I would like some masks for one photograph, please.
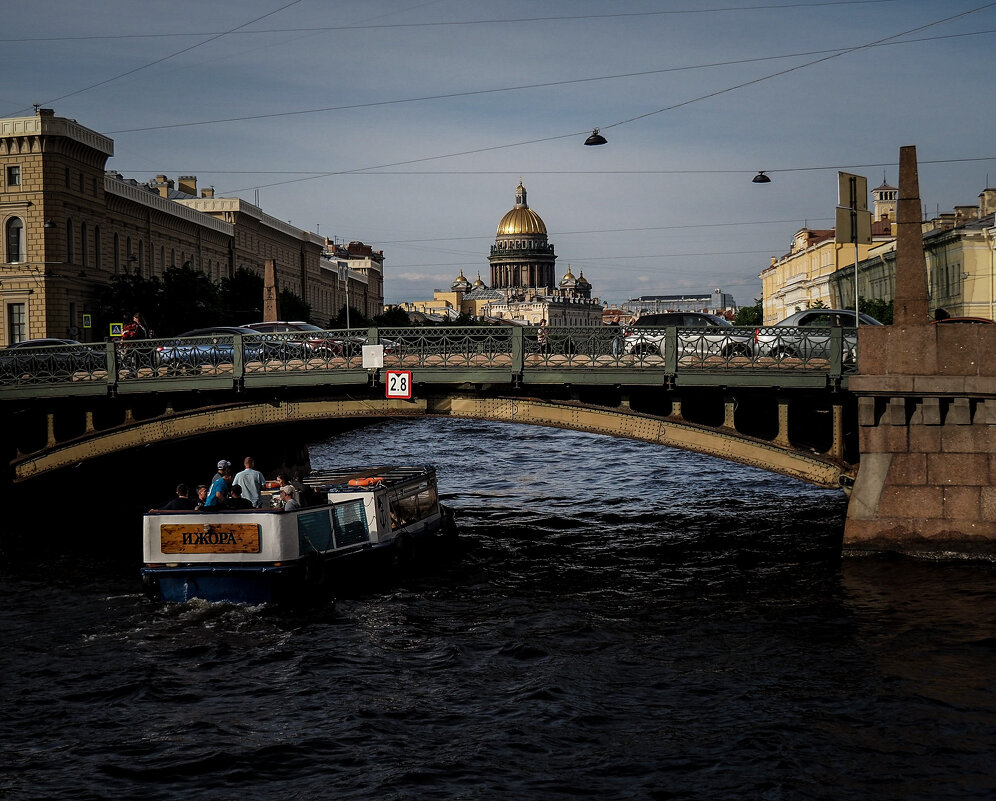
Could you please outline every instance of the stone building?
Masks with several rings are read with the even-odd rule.
[[[761,271],[763,323],[771,325],[799,310],[807,308],[818,302],[833,306],[831,291],[831,276],[844,267],[853,266],[855,259],[855,246],[849,241],[838,241],[835,229],[811,229],[805,226],[795,233],[788,253],[778,258],[772,258],[769,266]],[[897,188],[884,184],[872,191],[874,206],[871,230],[872,244],[858,244],[857,249],[857,260],[865,259],[872,247],[896,239],[892,227],[896,206]]]
[[[966,316],[996,319],[996,285],[994,281],[996,252],[996,188],[985,188],[978,197],[978,205],[963,205],[921,223],[924,254],[927,274],[928,303],[931,311],[941,307],[952,316]],[[858,265],[859,296],[869,299],[889,301],[894,300],[896,243],[892,240],[873,247]],[[830,283],[833,304],[854,305],[854,269],[852,264],[833,275]]]
[[[87,341],[102,340],[107,332],[85,327],[96,308],[97,289],[116,275],[160,276],[171,267],[190,266],[218,282],[243,267],[262,276],[265,261],[275,261],[278,288],[291,290],[311,305],[313,321],[322,325],[335,316],[345,301],[346,289],[337,270],[329,268],[322,257],[328,241],[313,233],[297,229],[239,198],[216,198],[211,188],[197,193],[196,177],[182,176],[177,187],[165,175],[143,184],[104,169],[113,151],[113,140],[47,109],[38,109],[34,116],[0,119],[0,227],[4,231],[0,264],[0,346],[30,338],[69,337]],[[383,254],[361,253],[360,243],[350,243],[346,255],[350,297],[363,298],[365,309],[381,309]]]
[[[592,298],[592,286],[582,273],[575,277],[570,266],[560,280],[556,279],[556,255],[543,220],[527,203],[526,190],[521,181],[516,190],[515,205],[499,220],[495,242],[490,251],[489,259],[492,285],[488,287],[479,275],[472,285],[461,270],[447,291],[435,289],[432,300],[414,301],[399,304],[402,309],[436,318],[450,318],[463,314],[484,319],[490,318],[508,323],[534,325],[545,319],[552,326],[592,326],[602,324],[603,307],[597,298]]]

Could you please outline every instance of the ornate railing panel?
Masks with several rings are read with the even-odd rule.
[[[554,327],[544,332],[533,326],[451,326],[436,328],[378,328],[249,335],[232,334],[65,346],[0,348],[0,396],[52,390],[49,394],[119,391],[138,392],[171,387],[182,389],[367,382],[368,370],[363,367],[362,352],[364,344],[382,344],[384,368],[412,369],[417,380],[446,383],[482,380],[513,380],[516,375],[531,382],[570,381],[571,370],[593,383],[633,381],[659,383],[661,375],[716,382],[763,385],[770,370],[813,385],[839,379],[856,370],[857,332],[852,328],[824,328],[754,327],[630,329],[629,333],[618,327]]]

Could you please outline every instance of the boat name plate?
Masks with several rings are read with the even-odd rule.
[[[161,524],[161,553],[260,553],[260,528],[259,524],[234,523],[188,523],[184,524]]]

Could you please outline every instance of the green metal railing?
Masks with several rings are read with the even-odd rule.
[[[384,369],[411,369],[415,383],[511,382],[516,384],[569,383],[583,384],[795,386],[840,386],[856,368],[857,336],[855,328],[679,328],[557,327],[544,332],[536,327],[504,326],[452,326],[434,328],[375,328],[250,335],[231,334],[64,346],[0,348],[0,397],[134,393],[191,389],[235,389],[274,386],[372,383]],[[381,345],[382,368],[363,367],[364,345]]]

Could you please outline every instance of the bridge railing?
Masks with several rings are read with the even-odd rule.
[[[627,374],[639,383],[657,383],[669,377],[713,375],[728,383],[773,383],[807,375],[810,382],[838,379],[856,369],[857,334],[854,328],[805,328],[773,327],[631,329],[629,334],[617,327],[553,327],[544,333],[534,326],[448,326],[436,328],[398,327],[249,335],[231,334],[64,346],[0,348],[0,396],[43,394],[62,395],[149,391],[155,383],[157,389],[193,389],[331,383],[367,383],[370,377],[362,362],[363,344],[383,344],[383,367],[412,369],[416,380],[458,383],[477,380],[563,381],[568,374],[581,374],[592,383],[624,381]]]

